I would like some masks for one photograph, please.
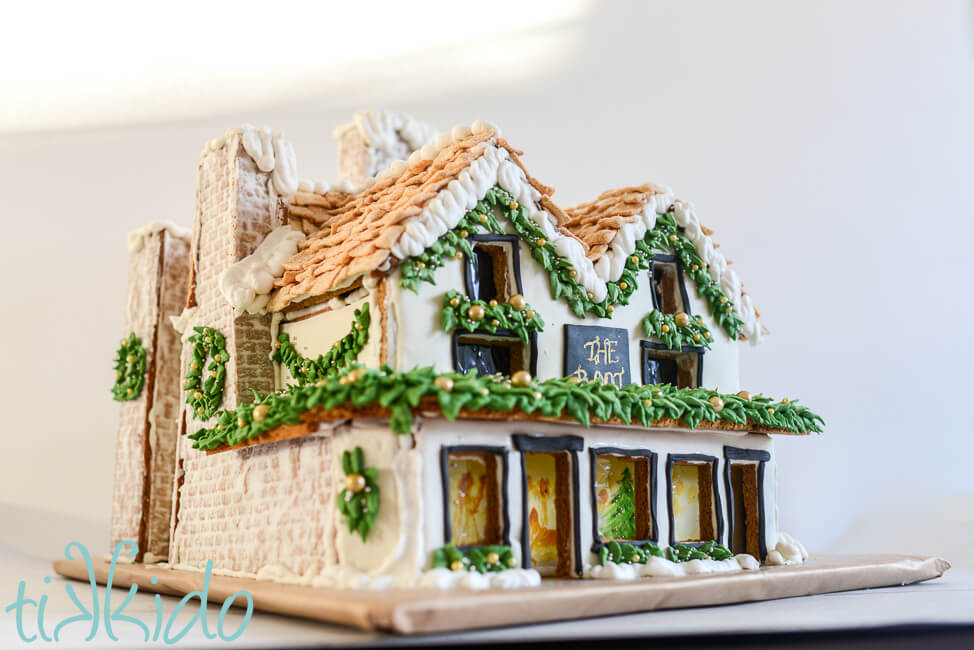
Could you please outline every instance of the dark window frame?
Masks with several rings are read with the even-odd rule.
[[[650,258],[649,276],[651,285],[650,291],[654,309],[662,311],[662,307],[658,303],[655,290],[652,286],[655,270],[654,266],[656,262],[670,263],[675,263],[677,271],[678,286],[685,313],[692,314],[689,296],[686,288],[685,277],[685,268],[681,260],[678,256],[667,254],[656,254]]]
[[[763,562],[767,554],[765,489],[766,471],[766,465],[772,457],[768,451],[724,446],[724,465],[725,487],[727,495],[728,535],[728,547],[734,539],[734,495],[731,482],[731,467],[732,461],[746,461],[758,463],[757,476],[759,540],[759,551],[761,555],[759,561]]]
[[[462,328],[457,328],[453,333],[451,343],[452,360],[453,368],[456,372],[461,372],[458,364],[459,360],[459,338],[464,336],[473,335],[479,335],[514,340],[519,344],[523,345],[523,342],[517,334],[509,330],[499,329],[493,334],[486,332],[469,332]],[[538,339],[537,332],[528,332],[529,358],[529,366],[528,371],[533,377],[537,375],[538,347]]]
[[[641,381],[645,386],[647,383],[647,377],[646,356],[650,350],[656,350],[672,352],[676,352],[662,343],[641,339],[640,341],[640,355],[639,359],[641,376]],[[698,355],[697,364],[696,388],[702,386],[703,366],[705,353],[706,349],[702,346],[695,346],[683,345],[679,351],[683,353],[690,353],[694,352]]]
[[[672,472],[676,462],[710,463],[712,472],[711,482],[714,500],[713,509],[716,522],[716,538],[715,542],[723,544],[724,534],[724,522],[719,483],[718,468],[719,457],[702,454],[668,454],[666,466],[668,533],[669,543],[671,547],[677,544],[696,547],[711,540],[703,540],[699,542],[680,542],[675,539],[673,504],[673,491]]]
[[[440,464],[442,488],[443,506],[444,544],[452,544],[452,529],[450,511],[449,456],[454,453],[491,453],[500,457],[501,467],[501,483],[499,495],[501,510],[501,544],[511,546],[510,531],[509,494],[508,484],[509,474],[509,448],[505,446],[475,445],[453,445],[451,446],[442,446],[440,452]],[[462,550],[479,547],[477,545],[465,545],[456,547]]]
[[[580,482],[578,460],[578,453],[584,449],[584,439],[580,436],[571,435],[553,436],[522,434],[512,434],[513,447],[520,452],[521,478],[522,529],[521,536],[522,568],[531,568],[530,537],[528,522],[528,487],[525,452],[540,452],[544,453],[569,452],[571,459],[572,521],[574,573],[581,577],[583,570],[581,544],[580,517]]]
[[[520,238],[516,235],[473,234],[468,237],[468,241],[475,243],[503,242],[511,245],[513,278],[516,288],[515,294],[523,294],[520,265]],[[474,288],[472,278],[477,272],[476,263],[476,256],[465,256],[464,263],[464,288],[469,299],[474,300],[478,299],[476,290]]]
[[[658,544],[659,532],[657,513],[658,485],[657,474],[658,462],[657,464],[658,454],[647,449],[629,449],[614,447],[589,447],[590,460],[592,524],[593,530],[593,544],[591,549],[593,553],[598,553],[605,544],[601,537],[598,526],[598,511],[596,487],[596,462],[599,455],[607,455],[646,458],[649,467],[649,497],[651,524],[651,538],[642,540],[626,540],[627,543],[640,544],[647,542]]]

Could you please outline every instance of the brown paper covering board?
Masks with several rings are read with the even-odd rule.
[[[770,567],[740,573],[669,578],[645,578],[632,581],[545,579],[541,587],[512,590],[467,591],[463,590],[392,590],[384,592],[329,589],[212,575],[208,589],[209,602],[218,604],[242,588],[251,593],[256,610],[346,625],[368,631],[383,630],[406,635],[557,621],[636,612],[748,602],[913,583],[940,577],[951,565],[941,558],[902,555],[838,556],[812,556],[804,566]],[[113,585],[124,589],[137,582],[141,591],[180,596],[203,587],[203,573],[136,564],[116,566]],[[82,560],[55,560],[54,571],[67,578],[88,581],[88,573]],[[109,564],[101,562],[94,565],[95,579],[103,585],[107,579]],[[154,586],[149,581],[153,575],[160,581]],[[245,606],[240,598],[233,604]]]

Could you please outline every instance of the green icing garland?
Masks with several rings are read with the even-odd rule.
[[[337,506],[349,528],[350,533],[358,533],[364,543],[374,525],[380,503],[379,499],[380,493],[377,481],[377,468],[365,466],[364,453],[361,447],[356,446],[354,450],[342,452],[342,467],[346,477],[346,487],[338,495]]]
[[[303,357],[291,343],[288,334],[280,332],[271,360],[285,365],[294,379],[301,385],[317,382],[324,378],[337,376],[340,371],[356,360],[369,338],[369,328],[371,321],[368,303],[364,303],[361,308],[354,311],[354,323],[351,331],[334,345],[323,355],[314,360]]]
[[[752,424],[799,433],[822,432],[823,419],[796,401],[785,399],[778,402],[760,395],[752,397],[743,391],[735,396],[704,388],[677,388],[667,384],[655,385],[630,384],[622,388],[596,382],[580,383],[576,378],[557,378],[518,385],[498,375],[478,376],[474,372],[464,375],[453,372],[437,373],[431,366],[398,373],[385,365],[380,369],[357,368],[338,377],[327,377],[314,384],[295,386],[217,414],[217,424],[190,435],[196,449],[209,450],[225,445],[233,446],[283,424],[299,424],[304,414],[313,408],[364,407],[374,405],[390,409],[390,427],[395,433],[408,434],[412,431],[413,413],[424,397],[435,397],[444,416],[453,421],[461,409],[473,411],[482,408],[497,412],[537,413],[546,417],[568,416],[588,427],[592,416],[605,421],[615,417],[627,424],[635,423],[647,427],[664,418],[681,420],[692,429],[704,422],[725,421],[743,425]],[[253,411],[260,404],[260,420],[255,419]]]
[[[454,571],[476,571],[482,574],[490,572],[498,572],[517,567],[517,561],[510,547],[505,545],[495,545],[468,547],[464,549],[459,549],[450,543],[434,550],[432,554],[431,568],[448,568]]]
[[[451,332],[459,326],[470,332],[486,331],[492,334],[499,329],[505,329],[516,333],[524,343],[528,342],[528,333],[544,331],[544,320],[525,302],[520,310],[508,302],[472,300],[457,291],[451,290],[444,295],[443,310],[441,314],[441,324],[444,331]]]
[[[701,318],[682,314],[687,321],[682,325],[677,322],[679,314],[666,314],[658,310],[653,310],[641,321],[646,337],[654,337],[662,341],[670,350],[681,350],[683,345],[696,346],[703,346],[709,349],[712,341],[712,335],[704,325]]]
[[[184,388],[187,392],[186,403],[191,407],[194,418],[203,421],[209,419],[216,411],[222,401],[226,375],[226,364],[230,356],[225,348],[225,337],[217,330],[211,327],[197,326],[193,328],[195,333],[187,339],[191,345],[192,357],[185,379]],[[208,372],[207,378],[203,379],[204,371]],[[205,365],[208,358],[211,359],[209,366]]]
[[[116,355],[115,364],[116,377],[112,389],[113,399],[117,401],[130,401],[138,398],[144,387],[146,371],[146,350],[142,345],[140,340],[133,331],[127,338],[122,339]]]
[[[735,556],[727,547],[712,541],[696,546],[677,544],[671,547],[661,548],[651,542],[639,544],[624,542],[609,541],[599,549],[600,563],[612,562],[618,564],[645,564],[649,558],[654,556],[666,559],[672,562],[685,562],[695,559],[702,559],[725,560]]]
[[[496,207],[505,216],[521,239],[529,246],[532,257],[548,272],[551,295],[556,300],[564,297],[575,316],[584,317],[587,312],[603,318],[610,318],[615,305],[627,305],[630,297],[637,287],[637,276],[640,271],[649,269],[651,258],[658,252],[671,252],[679,257],[686,272],[696,284],[698,296],[706,300],[716,322],[732,338],[738,338],[743,323],[734,310],[733,305],[709,274],[693,243],[678,226],[670,213],[658,213],[655,226],[638,242],[617,281],[607,283],[607,298],[599,304],[576,280],[577,272],[568,259],[559,255],[553,244],[545,239],[544,232],[527,216],[527,212],[510,193],[495,185],[456,226],[418,256],[406,258],[401,265],[401,286],[416,292],[420,281],[434,283],[434,271],[445,264],[445,258],[472,254],[468,236],[482,229],[495,233],[504,233],[492,210]]]

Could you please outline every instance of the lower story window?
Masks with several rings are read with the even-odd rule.
[[[718,520],[718,512],[713,477],[715,460],[683,460],[670,458],[670,504],[672,517],[671,540],[676,543],[691,542],[702,542],[719,539]]]
[[[504,510],[502,483],[502,457],[499,453],[487,450],[446,448],[444,452],[444,480],[446,485],[447,541],[456,546],[476,546],[506,543],[502,514]]]
[[[695,388],[701,386],[703,358],[703,349],[699,347],[684,346],[682,350],[669,350],[665,345],[653,343],[648,341],[641,341],[642,384],[668,384],[680,388]]]
[[[650,488],[652,470],[649,457],[622,455],[593,449],[594,489],[598,535],[602,541],[619,540],[644,540],[653,539]]]
[[[486,335],[475,333],[456,335],[454,344],[456,372],[465,373],[475,369],[479,375],[484,375],[500,373],[508,377],[521,369],[535,375],[534,361],[536,337],[533,333],[526,344],[516,335],[507,336],[499,332],[497,335]]]

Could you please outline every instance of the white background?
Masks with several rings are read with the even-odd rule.
[[[0,505],[17,515],[5,522],[29,529],[31,508],[85,523],[78,531],[104,530],[86,542],[99,552],[107,540],[118,408],[110,396],[113,356],[122,332],[128,232],[157,218],[191,225],[198,154],[207,140],[242,122],[279,127],[296,146],[300,176],[331,180],[337,173],[331,129],[365,107],[399,108],[443,128],[481,118],[498,123],[535,177],[558,188],[554,200],[565,206],[593,198],[604,189],[653,180],[693,202],[750,291],[773,335],[742,353],[742,384],[756,392],[799,398],[826,418],[825,434],[777,440],[781,526],[814,550],[842,550],[857,530],[875,530],[873,550],[939,553],[945,536],[974,536],[968,527],[951,527],[974,495],[970,268],[974,221],[974,19],[971,2],[816,2],[673,2],[570,4],[491,3],[465,17],[452,2],[429,8],[412,2],[389,22],[374,2],[362,16],[346,9],[236,4],[237,10],[142,16],[112,11],[16,17],[0,30],[4,42],[0,120],[0,290],[3,372],[0,381]],[[917,513],[932,523],[928,534],[897,543]],[[51,538],[43,553],[58,554],[68,539]]]

